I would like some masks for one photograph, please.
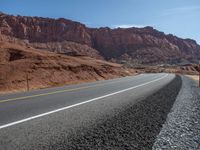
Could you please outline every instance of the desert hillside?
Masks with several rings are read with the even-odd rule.
[[[88,28],[83,24],[62,18],[56,19],[36,17],[16,16],[0,13],[0,91],[26,90],[27,83],[26,79],[27,75],[29,79],[30,88],[34,89],[55,86],[59,85],[70,84],[107,79],[129,75],[133,75],[135,71],[140,73],[147,72],[168,72],[173,73],[198,74],[197,66],[193,65],[200,59],[200,46],[194,40],[188,39],[182,39],[170,34],[170,36],[151,27],[135,28],[134,27],[125,29],[121,28],[111,29],[107,27],[99,28]],[[135,69],[126,69],[124,66]]]
[[[93,81],[108,79],[130,75],[134,74],[133,70],[123,68],[122,65],[112,63],[101,60],[99,60],[85,56],[76,56],[76,57],[57,54],[50,52],[22,46],[5,42],[0,42],[0,93],[15,91],[25,91],[27,86],[27,82],[26,77],[28,74],[30,89],[34,89],[41,88],[63,85]]]

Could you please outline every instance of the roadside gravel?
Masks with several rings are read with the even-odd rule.
[[[171,111],[168,116],[166,121],[160,133],[157,138],[155,143],[153,147],[153,150],[186,150],[199,150],[200,148],[200,90],[195,82],[187,77],[183,76],[182,78],[183,82],[183,85],[175,103]]]
[[[71,150],[78,149],[76,150],[87,149],[92,150],[96,149],[101,150],[109,149],[116,150],[134,149],[142,150],[151,149],[156,137],[159,133],[161,129],[162,125],[165,121],[168,114],[176,98],[181,87],[181,79],[178,75],[173,81],[154,94],[136,103],[130,103],[125,110],[121,112],[111,118],[107,118],[102,122],[95,125],[89,129],[81,129],[71,136],[64,139],[60,142],[55,143],[48,148],[51,149],[66,149]]]

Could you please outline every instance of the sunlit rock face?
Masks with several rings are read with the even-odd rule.
[[[96,58],[108,60],[121,63],[138,64],[152,64],[169,63],[171,64],[196,62],[200,57],[200,47],[194,40],[188,39],[182,39],[170,34],[170,36],[158,31],[151,27],[137,28],[127,28],[125,29],[121,28],[111,29],[107,27],[103,28],[88,28],[83,24],[62,18],[58,19],[54,19],[37,17],[28,17],[7,15],[0,12],[0,30],[1,40],[17,41],[10,38],[14,38],[25,41],[31,46],[50,51],[68,54],[73,54],[74,52],[78,55],[85,55]]]

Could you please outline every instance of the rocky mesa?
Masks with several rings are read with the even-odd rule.
[[[185,64],[196,63],[200,57],[200,47],[194,40],[188,39],[182,39],[172,35],[167,35],[151,27],[139,28],[134,28],[134,27],[125,29],[121,28],[111,29],[107,27],[99,28],[88,28],[83,24],[62,18],[57,19],[36,17],[16,16],[0,13],[0,91],[3,92],[25,90],[27,84],[26,77],[28,77],[31,89],[43,88],[60,85],[115,78],[134,74],[135,70],[127,68],[123,66],[153,65],[160,69],[151,69],[147,72],[154,72],[153,70],[162,72],[171,69],[167,72],[176,72],[177,68],[163,68],[157,67],[165,64]],[[188,68],[178,68],[179,71],[188,70]],[[194,67],[189,67],[189,70],[196,71]],[[147,69],[137,69],[143,73]]]
[[[121,28],[111,29],[107,27],[101,28],[88,28],[83,24],[62,18],[56,19],[36,17],[14,16],[1,13],[0,16],[0,34],[5,37],[4,39],[11,41],[12,37],[22,40],[31,47],[54,52],[63,53],[67,55],[84,55],[95,58],[108,60],[114,62],[123,63],[131,65],[138,64],[159,64],[166,63],[170,64],[195,63],[200,57],[200,47],[194,40],[188,39],[182,39],[170,34],[168,35],[151,27],[137,28],[129,28],[125,29]]]

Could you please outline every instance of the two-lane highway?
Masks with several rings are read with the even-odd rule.
[[[34,141],[38,138],[32,135],[36,134],[39,138],[41,136],[37,134],[44,134],[44,130],[48,130],[49,137],[51,137],[55,135],[59,137],[62,132],[68,130],[69,126],[77,126],[75,124],[81,120],[88,120],[89,117],[92,121],[93,117],[98,114],[98,109],[101,108],[102,114],[106,115],[112,110],[117,109],[124,105],[129,105],[130,100],[134,101],[152,94],[173,80],[176,75],[160,73],[162,74],[144,74],[104,81],[75,85],[53,88],[31,91],[32,92],[4,95],[0,96],[0,143],[3,148],[20,148],[20,145],[24,145],[29,143],[38,143]],[[65,123],[71,124],[60,127],[59,125]],[[40,126],[40,133],[38,133],[38,126]],[[86,107],[90,108],[90,110],[86,109],[82,109]],[[66,114],[60,116],[61,112]],[[79,114],[78,118],[76,115],[77,111]],[[23,132],[20,136],[18,132]],[[14,143],[9,145],[9,141]],[[29,142],[25,141],[28,137]],[[16,136],[9,135],[13,133]],[[46,138],[42,140],[50,140]],[[80,112],[82,116],[80,119]],[[55,128],[57,130],[51,130]],[[75,113],[71,112],[75,111]]]
[[[167,74],[156,74],[158,75],[152,74],[146,75],[142,74],[144,75],[139,75],[135,77],[130,77],[122,78],[100,82],[93,83],[84,85],[85,84],[66,87],[49,89],[41,91],[40,90],[32,92],[27,93],[17,94],[2,96],[0,100],[0,129],[6,127],[35,118],[50,114],[58,111],[63,110],[86,103],[96,100],[102,99],[115,94],[119,94],[128,90],[131,90],[138,87],[144,86],[148,84],[153,84],[154,82],[158,82],[168,76]]]

